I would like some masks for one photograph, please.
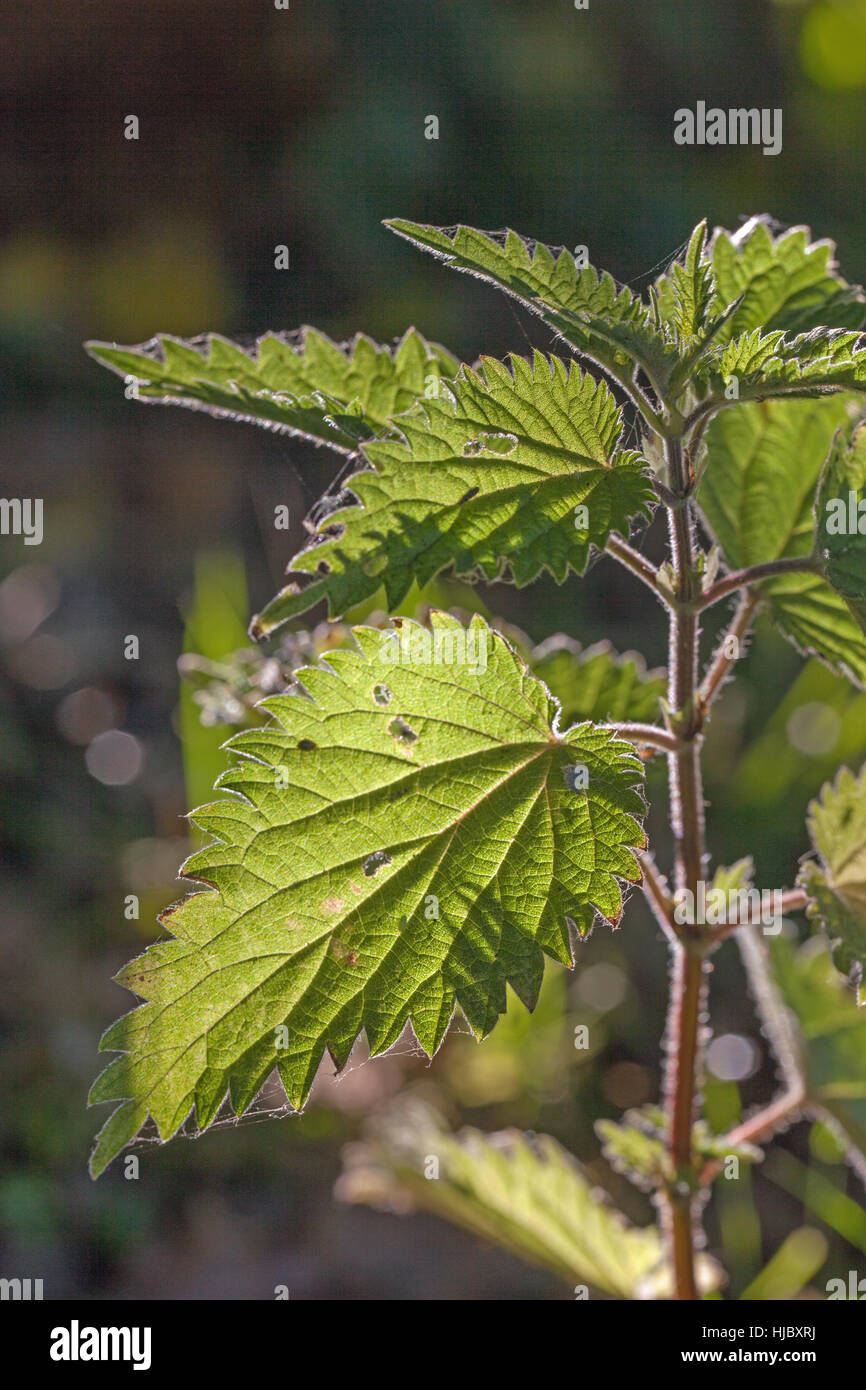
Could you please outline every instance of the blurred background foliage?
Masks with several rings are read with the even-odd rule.
[[[567,1298],[558,1281],[428,1216],[406,1220],[332,1202],[341,1148],[390,1097],[408,1087],[456,1123],[548,1131],[574,1150],[637,1222],[650,1219],[649,1202],[601,1162],[593,1122],[657,1097],[667,966],[658,931],[637,898],[620,933],[594,932],[574,978],[552,969],[532,1019],[517,1004],[482,1049],[457,1028],[431,1067],[406,1048],[369,1066],[360,1048],[340,1082],[323,1073],[306,1116],[219,1128],[200,1142],[141,1148],[139,1180],[126,1180],[121,1163],[94,1186],[84,1167],[96,1116],[83,1110],[100,1032],[130,1001],[109,977],[157,934],[155,912],[179,894],[175,872],[190,843],[184,811],[209,794],[224,734],[190,684],[181,695],[176,663],[182,651],[217,661],[245,643],[245,619],[273,594],[302,535],[302,516],[337,470],[324,452],[248,427],[134,405],[81,351],[85,337],[136,343],[158,331],[246,336],[311,322],[339,339],[360,328],[386,341],[413,323],[466,360],[548,341],[501,296],[416,254],[380,228],[385,215],[517,229],[555,244],[587,244],[593,261],[641,287],[702,217],[731,227],[758,210],[836,238],[847,277],[866,280],[866,226],[859,197],[865,177],[866,0],[593,0],[585,12],[565,0],[294,2],[283,12],[265,0],[155,0],[136,10],[116,0],[7,0],[0,23],[0,376],[3,385],[2,494],[45,498],[45,543],[0,540],[0,741],[4,854],[0,882],[3,1035],[0,1082],[2,1273],[44,1277],[48,1297],[271,1297],[281,1283],[297,1298]],[[805,804],[842,760],[858,767],[866,750],[866,699],[761,627],[737,685],[725,693],[707,741],[711,846],[717,863],[754,853],[761,886],[790,885],[803,849]],[[730,1268],[729,1292],[790,1289],[792,1267],[814,1270],[813,1293],[860,1262],[866,1246],[862,1193],[823,1125],[800,1125],[740,1183],[723,1184],[708,1217],[709,1248]],[[478,604],[541,640],[558,631],[664,662],[662,616],[631,579],[604,562],[580,582],[479,592]],[[719,1130],[772,1091],[776,1077],[731,944],[716,959],[707,1106]],[[674,146],[673,111],[696,102],[783,107],[783,153]],[[417,598],[466,609],[474,599],[447,582]],[[663,782],[653,768],[651,833],[664,837]],[[760,1274],[790,1230],[793,1254]],[[291,531],[273,529],[276,505],[290,508]],[[290,247],[290,270],[274,270],[275,245]],[[439,116],[440,140],[424,139],[426,115]],[[126,115],[139,116],[140,139],[123,138]],[[572,1045],[577,1025],[589,1024],[589,1049]]]

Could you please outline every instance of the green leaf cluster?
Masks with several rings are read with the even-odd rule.
[[[252,635],[264,638],[323,604],[332,619],[385,607],[385,624],[338,628],[328,639],[291,631],[272,669],[243,654],[225,663],[185,663],[206,717],[236,726],[216,799],[193,816],[210,840],[183,868],[197,890],[162,917],[171,937],[152,946],[117,977],[144,1002],[107,1030],[102,1047],[118,1054],[94,1084],[90,1099],[116,1105],[98,1138],[91,1169],[98,1174],[150,1119],[163,1140],[189,1122],[205,1130],[226,1104],[240,1116],[275,1071],[293,1107],[302,1107],[324,1057],[343,1067],[360,1033],[379,1054],[408,1029],[432,1056],[458,1009],[480,1039],[505,1011],[507,985],[532,1009],[547,958],[572,966],[576,944],[600,920],[619,925],[625,886],[641,880],[643,763],[614,725],[662,722],[665,677],[604,644],[511,642],[476,616],[467,624],[435,610],[426,625],[391,616],[441,576],[525,585],[545,575],[560,585],[651,518],[656,501],[690,508],[715,547],[686,578],[697,603],[721,573],[773,565],[752,593],[789,642],[866,688],[866,546],[858,524],[866,477],[866,431],[859,427],[866,381],[865,294],[840,276],[831,244],[754,218],[734,234],[701,225],[644,297],[588,264],[586,255],[503,232],[390,221],[399,236],[512,295],[555,335],[554,349],[465,364],[412,329],[392,348],[361,335],[341,346],[315,330],[265,336],[249,349],[216,335],[187,342],[164,336],[137,348],[91,343],[93,357],[125,378],[128,395],[255,422],[336,450],[346,477],[310,514],[308,543],[289,560],[289,583],[253,621]],[[445,1133],[427,1116],[417,1132],[436,1132],[447,1181],[418,1185],[405,1129],[392,1168],[405,1192],[571,1277],[623,1298],[666,1288],[656,1231],[624,1231],[557,1147],[512,1137],[503,1146]],[[817,857],[803,865],[801,881],[846,973],[863,968],[864,781],[846,774],[811,807],[810,826]],[[841,998],[794,962],[778,947],[782,986],[808,1040],[810,1099],[861,1148],[862,1063],[849,1046],[859,1024],[842,1023]],[[608,1157],[638,1182],[670,1182],[660,1114],[647,1110],[600,1129]],[[679,599],[633,550],[630,562],[663,598]],[[693,1151],[709,1161],[723,1142],[699,1126]],[[738,885],[749,875],[745,860],[729,872]]]

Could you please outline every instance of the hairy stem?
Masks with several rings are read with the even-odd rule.
[[[735,571],[717,581],[702,595],[698,605],[701,610],[706,609],[738,589],[746,588],[763,579],[794,573],[821,573],[821,561],[813,555],[783,558]]]
[[[675,883],[677,891],[687,890],[696,896],[704,861],[704,806],[700,757],[700,714],[697,697],[699,619],[693,603],[696,587],[694,530],[687,497],[689,484],[679,439],[666,441],[670,487],[678,496],[678,505],[669,509],[669,529],[677,604],[670,616],[668,714],[680,744],[668,757],[671,816],[675,847]],[[697,1299],[694,1252],[695,1201],[689,1180],[692,1170],[692,1129],[696,1114],[705,969],[704,949],[699,928],[686,925],[674,951],[668,1026],[665,1089],[668,1151],[675,1177],[667,1196],[669,1234],[677,1299]]]
[[[691,949],[681,940],[675,946],[667,1040],[667,1079],[665,1095],[668,1120],[668,1150],[674,1174],[673,1181],[667,1193],[669,1232],[673,1262],[676,1297],[681,1300],[696,1300],[698,1295],[695,1273],[694,1242],[696,1217],[692,1184],[693,1169],[692,1134],[697,1108],[697,1077],[705,987],[705,962],[702,954]]]
[[[726,1136],[725,1141],[733,1150],[737,1145],[747,1143],[762,1143],[796,1119],[807,1097],[805,1084],[798,1080],[766,1106],[741,1123]],[[724,1166],[724,1156],[708,1161],[700,1173],[701,1186],[709,1186]]]
[[[648,903],[671,946],[676,948],[678,939],[676,926],[674,920],[674,903],[665,880],[659,871],[652,857],[644,851],[637,851],[636,857],[643,873],[643,890]]]
[[[616,534],[610,534],[605,549],[612,556],[641,579],[663,602],[664,597],[656,576],[656,570],[652,563]]]
[[[720,641],[711,663],[700,686],[699,704],[704,716],[729,676],[734,663],[739,659],[739,645],[750,627],[759,598],[747,592],[742,596],[730,625]]]
[[[810,900],[805,891],[799,888],[780,890],[778,907],[782,917],[791,912],[804,910]],[[709,938],[713,949],[732,935],[745,923],[742,919],[734,922],[726,922],[713,929]],[[760,909],[756,909],[758,913],[758,918],[746,917],[745,924],[760,925]]]
[[[779,1065],[785,1090],[770,1103],[746,1119],[729,1134],[728,1140],[732,1147],[738,1143],[763,1141],[794,1120],[808,1097],[807,1064],[801,1037],[786,1008],[773,975],[767,945],[758,924],[750,923],[741,927],[737,937],[750,988],[767,1036]],[[783,893],[783,911],[801,910],[806,904],[807,896],[801,889],[791,889]],[[723,1160],[714,1160],[706,1164],[701,1174],[701,1183],[709,1186],[722,1167]]]
[[[807,1066],[802,1038],[786,1007],[774,978],[766,940],[757,924],[747,924],[737,932],[736,937],[752,994],[766,1034],[778,1063],[786,1090],[791,1093],[805,1087]],[[792,890],[788,910],[796,910],[804,904],[799,901],[799,890]]]
[[[601,726],[607,729],[613,731],[620,737],[634,744],[661,751],[673,752],[679,747],[679,741],[676,735],[659,726],[637,722],[621,722]]]

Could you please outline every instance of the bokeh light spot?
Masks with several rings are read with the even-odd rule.
[[[707,1066],[714,1076],[723,1081],[742,1081],[754,1074],[758,1064],[758,1053],[753,1043],[747,1038],[737,1034],[724,1034],[714,1039],[710,1044],[707,1055]]]
[[[139,775],[143,761],[143,750],[138,740],[128,733],[112,728],[96,736],[90,744],[85,755],[87,769],[95,779],[108,786],[128,785]]]
[[[805,17],[801,37],[801,60],[804,72],[817,84],[829,90],[846,90],[866,85],[866,3],[862,0],[845,0],[844,4],[835,0],[826,0],[812,7]]]
[[[808,702],[795,709],[787,721],[786,730],[789,743],[800,752],[812,756],[822,756],[831,753],[838,743],[842,730],[841,720],[835,709],[823,702]]]

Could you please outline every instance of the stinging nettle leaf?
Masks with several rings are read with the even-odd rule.
[[[444,228],[398,219],[387,219],[385,225],[402,237],[433,253],[455,268],[474,274],[503,288],[530,305],[534,300],[541,299],[564,309],[617,319],[639,316],[643,310],[639,300],[625,287],[619,288],[607,272],[600,274],[590,266],[578,267],[574,255],[562,247],[552,247],[521,236],[509,229],[498,232],[484,232],[465,226]]]
[[[815,530],[812,508],[819,478],[836,432],[849,421],[850,400],[840,396],[813,402],[770,402],[746,404],[715,416],[706,433],[706,456],[696,500],[730,567],[741,568],[796,554],[809,554]]]
[[[362,1030],[375,1054],[390,1048],[409,1022],[428,1056],[439,1047],[457,1006],[479,1038],[489,1032],[506,1006],[506,983],[532,1008],[540,988],[544,953],[570,966],[575,935],[586,936],[599,916],[616,926],[622,913],[622,882],[640,881],[634,849],[644,848],[642,766],[632,746],[588,723],[559,734],[556,703],[505,641],[476,617],[468,628],[439,612],[428,630],[408,621],[397,631],[355,628],[359,651],[334,651],[325,665],[297,673],[305,694],[272,697],[266,703],[274,724],[238,734],[227,745],[237,759],[218,784],[231,795],[195,812],[194,820],[214,841],[185,863],[184,876],[208,884],[164,915],[174,939],[156,944],[122,971],[117,980],[147,1001],[108,1029],[101,1048],[123,1052],[96,1080],[90,1100],[121,1102],[98,1138],[91,1165],[97,1175],[151,1115],[163,1140],[172,1137],[194,1109],[199,1130],[209,1127],[229,1093],[236,1114],[244,1113],[275,1066],[294,1108],[303,1106],[325,1050],[342,1067]]]
[[[659,1106],[647,1105],[626,1111],[621,1122],[599,1119],[595,1125],[604,1156],[614,1169],[622,1173],[639,1188],[646,1191],[674,1182],[675,1174],[668,1150],[666,1115]],[[714,1135],[704,1121],[698,1119],[693,1126],[692,1137],[693,1154],[703,1159],[735,1157],[747,1162],[760,1162],[763,1154],[756,1146],[745,1143],[732,1143],[723,1135]]]
[[[575,256],[566,249],[523,238],[513,231],[483,232],[464,226],[443,228],[392,218],[385,225],[420,248],[430,251],[455,269],[468,272],[503,289],[539,315],[577,349],[601,364],[626,370],[640,364],[654,383],[663,388],[677,363],[677,351],[655,327],[650,309],[626,287],[619,287],[608,272],[599,273],[591,265],[579,266]]]
[[[625,721],[650,722],[659,719],[660,701],[666,697],[667,686],[665,672],[647,671],[643,657],[635,652],[618,656],[606,641],[585,649],[567,636],[559,635],[548,640],[533,650],[530,661],[534,674],[544,681],[562,707],[562,722],[566,725],[582,720],[621,722]]]
[[[726,341],[727,330],[741,306],[742,295],[729,303],[719,297],[706,240],[706,223],[702,222],[694,229],[681,263],[676,259],[655,283],[651,291],[662,331],[672,336],[677,348],[678,362],[667,378],[667,389],[671,398],[679,398],[685,386],[696,373],[698,366],[718,344]],[[691,406],[695,404],[692,391]]]
[[[834,965],[860,988],[866,956],[866,769],[865,765],[857,777],[848,769],[843,767],[832,784],[825,784],[818,798],[809,804],[807,825],[817,859],[805,859],[797,881],[812,898],[806,914],[823,927],[830,943]]]
[[[470,1128],[451,1135],[435,1112],[418,1101],[405,1100],[368,1123],[364,1140],[345,1149],[343,1170],[335,1194],[344,1201],[368,1205],[403,1215],[417,1209],[433,1212],[556,1274],[572,1287],[583,1283],[611,1297],[630,1299],[665,1295],[664,1247],[657,1227],[632,1227],[608,1202],[575,1160],[550,1135],[529,1136],[513,1129],[488,1135]],[[432,1156],[438,1161],[435,1181],[425,1176]],[[710,1272],[704,1261],[701,1271],[705,1283]]]
[[[260,637],[325,598],[334,617],[373,597],[383,584],[390,612],[401,603],[414,581],[423,585],[448,566],[458,575],[494,579],[507,576],[522,587],[546,569],[561,583],[570,571],[584,572],[593,546],[602,550],[612,532],[628,533],[632,517],[649,512],[653,497],[644,459],[635,452],[620,449],[623,418],[608,388],[570,365],[536,352],[531,363],[513,356],[509,365],[485,357],[480,373],[465,367],[436,400],[426,400],[396,422],[403,438],[373,441],[362,449],[370,467],[348,478],[346,485],[361,504],[330,513],[312,543],[292,560],[288,570],[305,576],[282,591],[253,622],[252,634]]]
[[[768,597],[770,614],[781,632],[801,654],[816,656],[835,672],[844,676],[860,689],[866,688],[866,642],[861,628],[854,620],[844,599],[833,590],[820,575],[807,573],[779,576],[761,584],[761,591]]]
[[[821,478],[815,505],[816,545],[823,562],[823,572],[835,591],[842,596],[858,626],[866,633],[866,425],[860,424],[850,433],[840,431],[835,440]]]
[[[674,262],[667,273],[670,281],[672,303],[670,320],[682,345],[687,347],[706,330],[710,323],[712,307],[716,291],[711,265],[705,256],[706,234],[706,221],[697,226],[692,234],[682,263]]]
[[[815,545],[814,501],[821,473],[837,432],[850,424],[850,414],[860,403],[845,394],[819,400],[748,403],[720,413],[711,422],[706,434],[706,452],[697,499],[706,527],[722,551],[729,566],[738,569],[781,558],[809,555]],[[866,684],[866,639],[842,598],[819,573],[790,573],[764,581],[759,587],[775,623],[800,652],[813,654],[861,687]]]
[[[861,332],[822,327],[794,336],[778,331],[751,330],[735,338],[725,348],[715,347],[703,359],[698,375],[701,386],[718,406],[731,406],[741,402],[778,397],[810,397],[840,390],[866,390],[866,346]],[[725,394],[731,380],[737,380],[736,396]]]
[[[859,328],[866,320],[866,297],[861,287],[848,284],[839,273],[835,260],[835,245],[829,240],[812,241],[810,229],[801,226],[783,230],[777,237],[772,234],[765,219],[753,217],[734,234],[717,227],[708,248],[719,301],[724,305],[740,299],[738,310],[723,332],[724,342],[756,328],[798,334],[817,327]]]
[[[411,328],[394,349],[380,346],[361,333],[349,344],[339,345],[315,329],[305,328],[296,334],[265,334],[250,352],[215,333],[187,343],[164,334],[134,349],[94,341],[86,345],[93,358],[126,378],[136,399],[183,405],[217,415],[250,421],[326,444],[342,453],[354,453],[360,441],[379,434],[392,416],[409,409],[419,398],[437,388],[439,380],[456,375],[459,363],[444,348],[428,342]]]
[[[857,1008],[850,990],[844,985],[832,965],[825,943],[817,936],[798,949],[782,935],[761,943],[761,949],[769,950],[774,977],[787,1008],[795,1018],[801,1039],[807,1087],[804,1110],[826,1120],[844,1143],[847,1159],[866,1183],[866,1069],[863,1058],[866,1053],[866,1010]]]

